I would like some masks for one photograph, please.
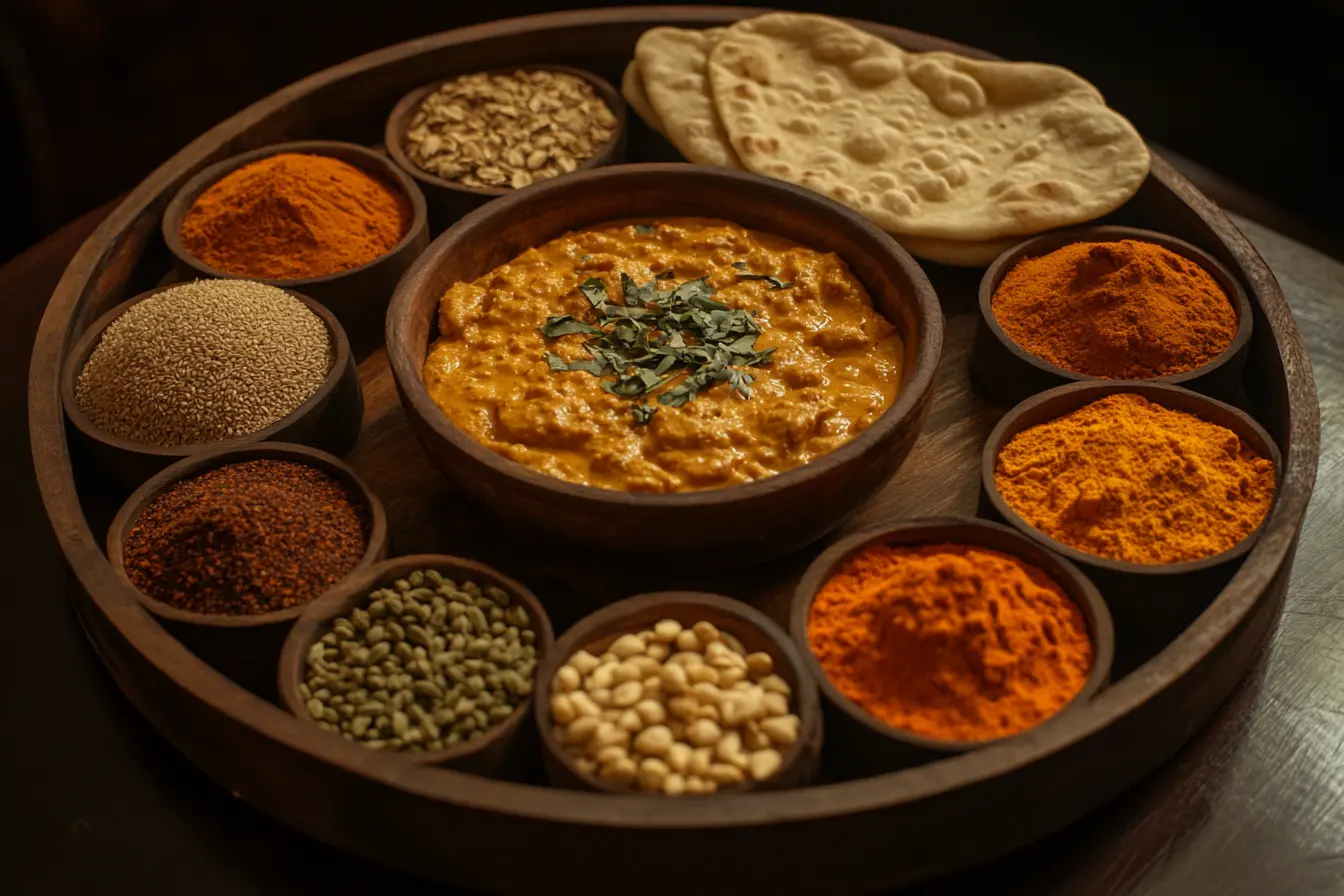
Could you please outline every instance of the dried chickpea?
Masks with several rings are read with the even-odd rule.
[[[573,721],[578,714],[570,697],[565,694],[554,694],[551,699],[550,707],[553,721],[560,725],[566,725]]]
[[[553,684],[553,689],[563,693],[571,692],[577,689],[582,683],[582,677],[576,668],[571,665],[564,665],[556,672]]]
[[[702,645],[708,645],[721,639],[718,628],[708,621],[696,622],[692,629]]]
[[[671,771],[666,762],[656,758],[646,758],[639,764],[638,783],[641,789],[653,792],[662,790],[665,782]]]
[[[628,783],[636,777],[637,767],[632,759],[625,757],[602,767],[599,776],[604,779],[620,783]]]
[[[668,795],[673,796],[681,795],[687,792],[686,781],[683,773],[673,772],[666,776],[663,782],[663,792]]]
[[[791,688],[776,672],[773,657],[760,651],[748,654],[737,639],[704,620],[688,627],[676,620],[661,620],[650,629],[618,635],[602,655],[577,650],[553,680],[550,704],[557,738],[578,769],[639,791],[671,795],[715,793],[721,788],[769,778],[783,767],[783,750],[798,739],[800,722],[790,711]]]
[[[773,661],[769,654],[762,652],[756,652],[745,657],[748,671],[754,676],[761,677],[771,674],[773,671]]]
[[[662,756],[668,753],[674,742],[672,733],[668,727],[663,725],[653,725],[638,733],[634,739],[633,746],[636,751],[651,756]]]
[[[633,710],[639,717],[645,725],[651,725],[660,724],[666,721],[667,713],[663,704],[655,700],[646,698],[635,704]]]
[[[612,690],[611,695],[611,705],[620,708],[627,708],[632,706],[643,697],[643,687],[640,681],[626,681]]]
[[[581,676],[587,676],[600,665],[600,661],[590,653],[584,650],[580,650],[571,657],[568,664],[578,671]]]
[[[665,619],[658,622],[654,627],[654,637],[657,642],[668,643],[674,641],[681,631],[683,627],[679,621],[672,619]]]
[[[775,749],[768,748],[755,751],[750,756],[748,762],[748,770],[753,780],[759,781],[768,778],[777,772],[782,764],[782,755]]]
[[[766,719],[760,723],[761,729],[770,739],[773,743],[783,746],[788,746],[797,741],[799,725],[799,717],[792,715],[774,717]]]
[[[645,642],[636,635],[626,634],[616,639],[609,648],[610,652],[622,659],[645,653]]]
[[[686,774],[693,751],[690,746],[682,742],[673,741],[667,749],[665,758],[671,768],[677,773]]]
[[[719,681],[719,674],[717,670],[708,664],[689,667],[687,672],[688,678],[693,684],[706,683],[717,685]]]

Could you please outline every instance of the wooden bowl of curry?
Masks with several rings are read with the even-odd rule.
[[[268,145],[221,160],[197,172],[175,194],[164,210],[161,227],[163,239],[185,275],[196,277],[226,278],[240,276],[208,265],[186,248],[182,233],[184,220],[198,198],[211,186],[237,169],[282,153],[310,154],[334,158],[354,166],[389,186],[403,197],[408,211],[406,229],[399,241],[386,252],[363,264],[333,273],[294,279],[247,278],[281,287],[299,290],[326,304],[345,328],[357,358],[362,358],[378,348],[386,302],[402,275],[429,243],[428,215],[425,197],[417,183],[381,152],[353,143],[324,140],[307,140]]]
[[[471,498],[508,522],[592,548],[647,555],[662,554],[716,567],[756,563],[794,551],[834,528],[890,478],[910,452],[929,408],[942,341],[943,319],[935,292],[919,266],[892,238],[851,210],[806,189],[740,172],[677,164],[613,166],[556,179],[499,199],[473,212],[434,242],[401,282],[388,310],[387,339],[390,365],[412,428],[432,461]],[[548,380],[551,344],[533,335],[544,314],[473,282],[536,246],[612,222],[625,222],[593,236],[592,253],[531,257],[515,270],[525,284],[530,271],[544,278],[594,262],[612,283],[628,242],[643,239],[640,271],[670,267],[668,280],[614,285],[613,292],[655,290],[662,281],[706,310],[700,326],[751,329],[742,312],[717,304],[690,281],[715,262],[726,280],[756,288],[757,327],[771,340],[769,308],[795,330],[792,338],[836,354],[836,366],[797,373],[801,380],[771,387],[779,395],[832,375],[857,394],[872,395],[866,376],[898,366],[899,382],[884,409],[874,398],[858,407],[872,419],[862,431],[796,465],[828,421],[798,402],[769,404],[770,367],[742,368],[761,379],[753,398],[740,400],[735,371],[720,371],[715,402],[693,393],[690,411],[646,396],[655,413],[643,431],[633,402],[616,403],[579,378],[596,379],[576,367]],[[459,353],[488,380],[495,363],[516,375],[509,400],[473,405],[481,379],[438,389],[441,401],[461,401],[465,416],[451,421],[425,383],[426,365],[441,327],[490,333],[481,358]],[[803,280],[823,268],[830,281],[810,285],[813,317],[787,315],[803,302],[784,275]],[[607,478],[609,488],[542,472],[572,462],[581,474]],[[709,217],[718,228],[697,243],[693,223],[660,231],[659,220],[701,221]],[[596,428],[584,421],[579,389],[588,389],[587,408],[605,406],[611,415]],[[846,314],[833,322],[818,295],[826,288],[835,307],[851,285]],[[489,447],[463,427],[517,436],[517,442]],[[741,470],[763,457],[782,466],[780,472],[755,478]],[[504,455],[531,457],[526,441],[557,448],[532,466]],[[712,261],[676,254],[677,240],[696,242]],[[440,314],[440,299],[451,286],[468,304]],[[782,257],[804,257],[815,268],[788,267],[764,269]],[[623,479],[631,468],[663,480]],[[647,456],[670,457],[665,468],[646,462]],[[488,331],[493,320],[513,332]],[[703,486],[677,491],[668,482]],[[773,255],[760,246],[788,246]],[[685,396],[691,376],[679,381]]]
[[[1243,410],[1178,386],[1147,382],[1088,381],[1058,387],[1021,402],[1004,415],[986,440],[981,459],[980,515],[1006,522],[1036,543],[1064,557],[1087,572],[1109,602],[1117,628],[1117,668],[1127,673],[1139,659],[1151,656],[1207,609],[1254,545],[1263,526],[1263,519],[1246,535],[1226,549],[1210,555],[1173,562],[1135,562],[1104,556],[1066,544],[1033,526],[1005,498],[995,481],[1000,453],[1013,438],[1027,429],[1054,421],[1108,396],[1127,394],[1139,395],[1161,408],[1184,412],[1230,431],[1257,457],[1267,459],[1273,464],[1275,493],[1264,519],[1269,516],[1283,474],[1280,450],[1265,430]],[[1201,458],[1188,457],[1182,448],[1183,470],[1200,477]],[[1196,534],[1209,522],[1196,520],[1181,531]],[[1051,450],[1066,456],[1080,449],[1068,445]],[[1174,474],[1170,468],[1152,472],[1155,481]],[[1142,489],[1148,475],[1140,472],[1132,486]],[[1133,451],[1141,458],[1149,446],[1133,445]],[[1131,477],[1113,469],[1111,476],[1128,481]],[[1155,518],[1151,528],[1160,535],[1163,525]],[[1055,489],[1067,488],[1057,481]]]
[[[1178,385],[1228,401],[1241,403],[1242,377],[1252,334],[1253,320],[1248,294],[1230,271],[1210,254],[1184,240],[1151,230],[1125,226],[1108,225],[1054,231],[1031,238],[1005,251],[987,268],[980,282],[978,297],[979,316],[970,356],[970,372],[979,391],[1001,406],[1010,406],[1034,394],[1072,382],[1088,382],[1104,378],[1063,368],[1027,350],[1006,333],[993,308],[995,294],[1005,277],[1023,260],[1038,258],[1077,243],[1101,243],[1132,240],[1161,247],[1194,263],[1211,277],[1229,301],[1236,316],[1236,326],[1230,342],[1215,357],[1190,369],[1140,380],[1113,378],[1117,381],[1150,381]],[[1133,355],[1133,346],[1124,354]]]
[[[1109,683],[1115,647],[1115,635],[1111,614],[1098,589],[1077,566],[1005,525],[981,520],[948,517],[915,520],[867,529],[835,542],[808,567],[795,590],[789,618],[790,633],[811,676],[816,679],[825,702],[828,749],[835,753],[841,766],[852,774],[869,776],[1011,741],[1029,739],[1085,705]],[[1051,715],[1024,730],[1004,736],[973,740],[927,736],[889,724],[867,711],[838,688],[817,659],[808,634],[813,605],[823,586],[855,555],[877,543],[909,548],[944,546],[984,548],[1011,557],[1044,574],[1081,611],[1092,645],[1091,667],[1079,690]]]

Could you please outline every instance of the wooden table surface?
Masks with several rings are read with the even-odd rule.
[[[1,457],[6,467],[7,569],[17,576],[4,599],[11,618],[5,661],[3,764],[14,826],[3,840],[8,893],[69,893],[85,889],[129,893],[249,894],[306,892],[367,893],[374,887],[426,885],[314,842],[235,800],[173,752],[122,698],[84,638],[64,595],[65,581],[57,547],[47,527],[31,469],[25,407],[28,359],[39,318],[62,269],[110,205],[80,219],[0,269]],[[921,894],[980,890],[1072,894],[1334,894],[1344,887],[1344,265],[1252,222],[1236,219],[1278,277],[1311,352],[1321,407],[1323,456],[1282,619],[1261,659],[1213,722],[1168,763],[1127,794],[1065,831],[1001,860],[919,888]],[[650,854],[650,868],[667,868],[666,858]]]

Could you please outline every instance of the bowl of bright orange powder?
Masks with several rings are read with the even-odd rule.
[[[828,705],[828,740],[850,771],[871,774],[974,749],[1029,733],[1092,698],[1108,681],[1115,646],[1110,613],[1096,588],[1074,565],[1002,525],[979,520],[947,518],[911,521],[862,532],[835,543],[808,568],[794,595],[790,631],[810,665]]]
[[[1193,244],[1162,233],[1123,226],[1104,226],[1052,232],[1026,241],[1002,254],[984,273],[979,292],[980,317],[970,358],[971,374],[980,391],[998,403],[1010,405],[1034,393],[1071,382],[1093,380],[1152,381],[1179,384],[1214,397],[1231,398],[1239,387],[1252,329],[1252,312],[1244,289],[1226,267]]]
[[[1275,501],[1281,457],[1270,435],[1243,410],[1186,389],[1165,384],[1090,382],[1061,386],[1026,400],[1007,412],[987,439],[982,457],[981,514],[1005,521],[1042,546],[1082,567],[1107,597],[1127,653],[1140,662],[1182,631],[1219,593],[1255,540]]]
[[[195,276],[246,278],[301,291],[329,307],[345,329],[358,356],[381,344],[384,314],[390,294],[403,273],[428,244],[427,202],[415,182],[383,155],[355,144],[332,141],[302,141],[268,146],[229,158],[200,171],[180,189],[165,211],[162,223],[164,240],[184,273]]]

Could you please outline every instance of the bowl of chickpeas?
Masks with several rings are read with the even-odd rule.
[[[724,596],[691,592],[665,592],[635,596],[608,606],[581,620],[560,638],[538,670],[538,698],[534,703],[548,777],[553,785],[613,793],[682,796],[801,786],[815,774],[822,744],[822,719],[817,686],[790,640],[776,624],[746,604]]]

